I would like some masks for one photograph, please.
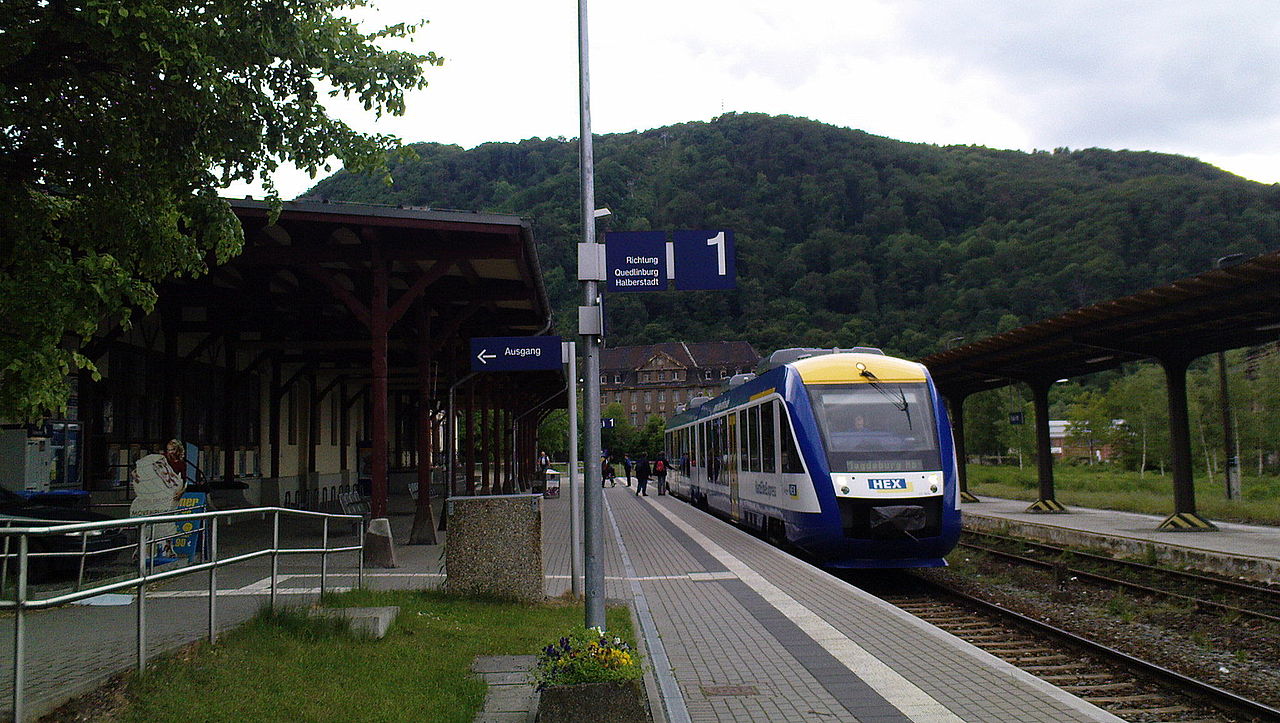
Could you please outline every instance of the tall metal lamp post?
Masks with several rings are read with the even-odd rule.
[[[1220,387],[1220,396],[1223,425],[1225,456],[1224,474],[1226,495],[1227,499],[1238,499],[1241,494],[1240,474],[1230,402],[1225,356],[1225,351],[1218,351],[1217,356]],[[1236,253],[1216,258],[1213,265],[1213,269],[1220,269],[1225,264],[1243,258],[1246,254]]]

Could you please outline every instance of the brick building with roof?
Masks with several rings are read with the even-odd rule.
[[[656,415],[665,419],[673,414],[692,397],[717,394],[724,383],[734,374],[752,372],[761,358],[749,343],[741,341],[722,341],[718,342],[673,342],[602,349],[601,370],[602,408],[616,402],[622,405],[624,414],[633,426],[642,426],[649,416]]]

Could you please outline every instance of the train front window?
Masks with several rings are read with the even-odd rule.
[[[879,382],[874,384],[826,385],[809,387],[809,394],[832,472],[879,472],[935,470],[941,468],[939,445],[927,385],[923,383],[902,384]]]

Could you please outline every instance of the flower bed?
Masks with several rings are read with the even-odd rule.
[[[647,698],[642,680],[643,672],[638,654],[621,638],[608,635],[598,628],[580,629],[542,649],[532,675],[541,694],[538,710],[538,720],[543,723],[585,723],[606,720],[621,723],[648,723]]]

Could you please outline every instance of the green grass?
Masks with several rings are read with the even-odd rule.
[[[354,591],[327,597],[327,607],[399,605],[400,615],[384,640],[357,639],[336,621],[310,619],[299,609],[260,614],[213,645],[199,645],[169,659],[155,661],[145,675],[132,681],[129,692],[130,706],[121,721],[403,721],[405,720],[470,722],[482,707],[487,687],[469,673],[474,657],[481,655],[534,654],[584,619],[580,605],[533,605],[450,596],[442,593]],[[610,631],[632,641],[629,615],[625,608],[609,608],[606,614]]]
[[[1165,515],[1173,511],[1172,476],[1147,472],[1144,476],[1106,464],[1089,466],[1054,465],[1055,498],[1064,505]],[[1242,480],[1242,500],[1226,500],[1221,478],[1216,476],[1213,485],[1203,478],[1203,470],[1198,470],[1195,486],[1197,512],[1210,519],[1274,525],[1280,524],[1280,476],[1245,476]],[[970,491],[975,495],[1034,501],[1038,495],[1037,471],[1033,464],[1020,469],[1015,466],[991,466],[970,464],[967,468]]]

